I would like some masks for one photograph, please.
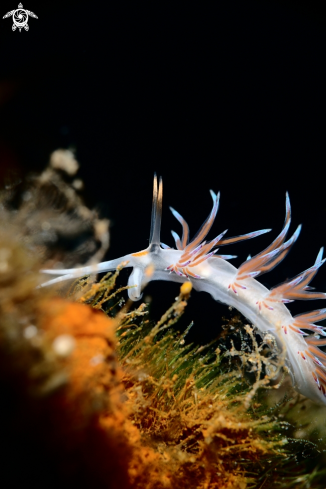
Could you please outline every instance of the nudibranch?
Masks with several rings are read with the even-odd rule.
[[[319,268],[326,261],[322,258],[323,247],[319,252],[314,265],[295,277],[269,290],[257,280],[258,276],[271,270],[284,259],[299,235],[302,226],[299,226],[291,237],[286,241],[291,219],[290,199],[286,193],[286,216],[282,231],[266,249],[254,256],[249,257],[238,269],[227,261],[235,256],[229,255],[217,255],[218,247],[252,238],[271,230],[266,229],[235,237],[225,238],[226,230],[210,241],[205,241],[206,236],[211,228],[219,207],[219,195],[210,190],[213,201],[213,207],[207,219],[193,239],[189,241],[189,227],[181,215],[171,208],[173,214],[182,226],[182,238],[172,231],[177,249],[171,248],[160,242],[160,233],[162,210],[162,179],[158,182],[155,174],[154,183],[150,238],[148,248],[110,261],[103,262],[97,265],[65,270],[42,270],[43,273],[61,275],[43,284],[44,286],[96,273],[114,270],[123,262],[128,262],[126,266],[133,269],[128,282],[132,288],[128,289],[129,298],[135,301],[140,300],[142,288],[149,280],[162,280],[180,282],[190,281],[196,291],[207,291],[214,299],[237,309],[262,332],[270,332],[282,348],[286,348],[286,362],[290,370],[295,388],[302,394],[319,403],[326,404],[326,354],[318,348],[326,345],[326,328],[314,324],[326,318],[326,309],[320,309],[293,317],[285,304],[297,300],[322,299],[326,297],[325,293],[313,291],[309,284]]]

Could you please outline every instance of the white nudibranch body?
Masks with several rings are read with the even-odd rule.
[[[299,235],[302,226],[299,226],[291,238],[285,241],[291,219],[291,209],[288,195],[286,195],[286,215],[284,227],[275,240],[264,250],[253,257],[249,257],[238,269],[228,262],[232,255],[217,255],[217,247],[255,237],[271,230],[267,229],[231,238],[224,238],[226,230],[210,242],[204,240],[214,221],[219,205],[219,196],[212,191],[213,207],[210,214],[195,237],[190,242],[188,225],[181,215],[171,208],[173,214],[183,227],[182,239],[172,230],[175,241],[176,249],[171,248],[160,242],[160,231],[162,208],[162,180],[158,183],[155,175],[154,182],[150,243],[147,249],[114,260],[101,263],[97,265],[67,270],[42,270],[43,273],[61,275],[41,285],[45,286],[94,273],[105,272],[116,269],[122,262],[128,262],[126,266],[133,268],[127,284],[132,287],[128,290],[129,298],[136,301],[140,299],[142,288],[151,280],[162,280],[180,282],[190,281],[196,290],[208,292],[216,300],[234,307],[239,311],[262,332],[270,332],[282,348],[286,348],[286,362],[291,372],[295,388],[302,394],[319,403],[326,404],[326,354],[318,347],[326,345],[326,330],[321,326],[314,324],[326,318],[326,309],[320,309],[293,317],[285,304],[294,300],[319,299],[325,298],[326,294],[313,291],[309,284],[321,265],[326,261],[322,259],[323,249],[321,249],[313,266],[297,276],[269,290],[254,278],[269,271],[284,259]]]

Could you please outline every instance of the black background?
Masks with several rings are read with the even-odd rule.
[[[2,179],[35,170],[42,170],[51,152],[59,147],[74,147],[81,166],[80,174],[86,185],[85,195],[88,205],[97,207],[102,215],[111,219],[111,245],[107,259],[145,248],[148,244],[153,172],[158,172],[164,179],[162,241],[172,245],[170,229],[181,230],[167,207],[172,205],[188,220],[191,232],[195,233],[211,209],[210,188],[221,191],[220,209],[210,237],[214,237],[227,227],[232,236],[263,228],[274,228],[270,234],[245,243],[225,248],[220,252],[239,254],[234,263],[237,267],[249,253],[254,254],[266,247],[281,229],[284,218],[285,191],[289,190],[293,212],[292,233],[299,223],[303,224],[302,234],[288,258],[272,272],[261,279],[268,286],[274,285],[312,265],[320,247],[326,243],[325,154],[325,39],[326,17],[321,5],[313,2],[235,1],[187,5],[160,2],[152,3],[43,2],[25,1],[24,8],[34,11],[38,19],[29,18],[29,32],[11,32],[11,18],[0,20],[0,175]],[[185,320],[207,325],[207,336],[214,335],[221,313],[228,314],[225,306],[221,308],[206,294],[194,294]],[[178,291],[177,284],[152,284],[148,292],[152,295],[157,315],[164,311]],[[326,291],[326,269],[322,269],[313,284]],[[15,0],[1,2],[1,16],[16,7]],[[292,305],[292,310],[307,310],[318,307],[319,303]],[[205,340],[204,328],[195,331]]]

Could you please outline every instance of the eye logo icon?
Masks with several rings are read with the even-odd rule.
[[[7,18],[11,16],[12,16],[13,21],[12,30],[14,31],[18,28],[20,32],[23,27],[27,32],[29,30],[28,21],[29,16],[37,19],[38,17],[32,12],[23,8],[23,5],[19,2],[18,9],[7,12],[3,17],[3,19]]]

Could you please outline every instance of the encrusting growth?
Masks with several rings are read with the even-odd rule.
[[[255,237],[270,231],[266,229],[231,238],[224,238],[225,230],[209,243],[205,239],[215,219],[219,205],[219,195],[211,191],[213,202],[212,211],[195,237],[189,243],[189,228],[183,217],[172,208],[172,213],[182,225],[183,233],[181,238],[172,231],[177,250],[160,243],[160,230],[162,210],[162,179],[158,182],[155,174],[151,225],[150,243],[147,249],[111,261],[103,262],[97,265],[67,270],[42,270],[43,273],[53,274],[61,276],[40,285],[44,286],[87,275],[116,269],[121,262],[127,261],[127,267],[133,267],[128,283],[130,300],[140,300],[143,286],[151,280],[160,280],[181,282],[190,281],[196,291],[207,291],[214,299],[234,307],[238,310],[262,332],[269,332],[274,335],[279,346],[286,349],[286,362],[290,370],[295,388],[301,393],[317,402],[326,404],[326,354],[318,348],[326,343],[319,335],[326,336],[324,328],[313,324],[326,317],[325,309],[316,310],[311,313],[293,317],[285,304],[296,300],[321,299],[326,297],[325,293],[311,291],[309,284],[319,268],[326,260],[322,259],[323,247],[319,252],[314,265],[294,278],[270,290],[257,281],[256,277],[271,270],[283,260],[300,234],[300,225],[291,238],[285,241],[291,220],[291,209],[288,193],[286,197],[286,215],[284,227],[279,235],[265,250],[253,257],[249,257],[238,269],[228,262],[232,255],[217,255],[217,247]],[[313,331],[314,335],[309,335],[304,330]]]

